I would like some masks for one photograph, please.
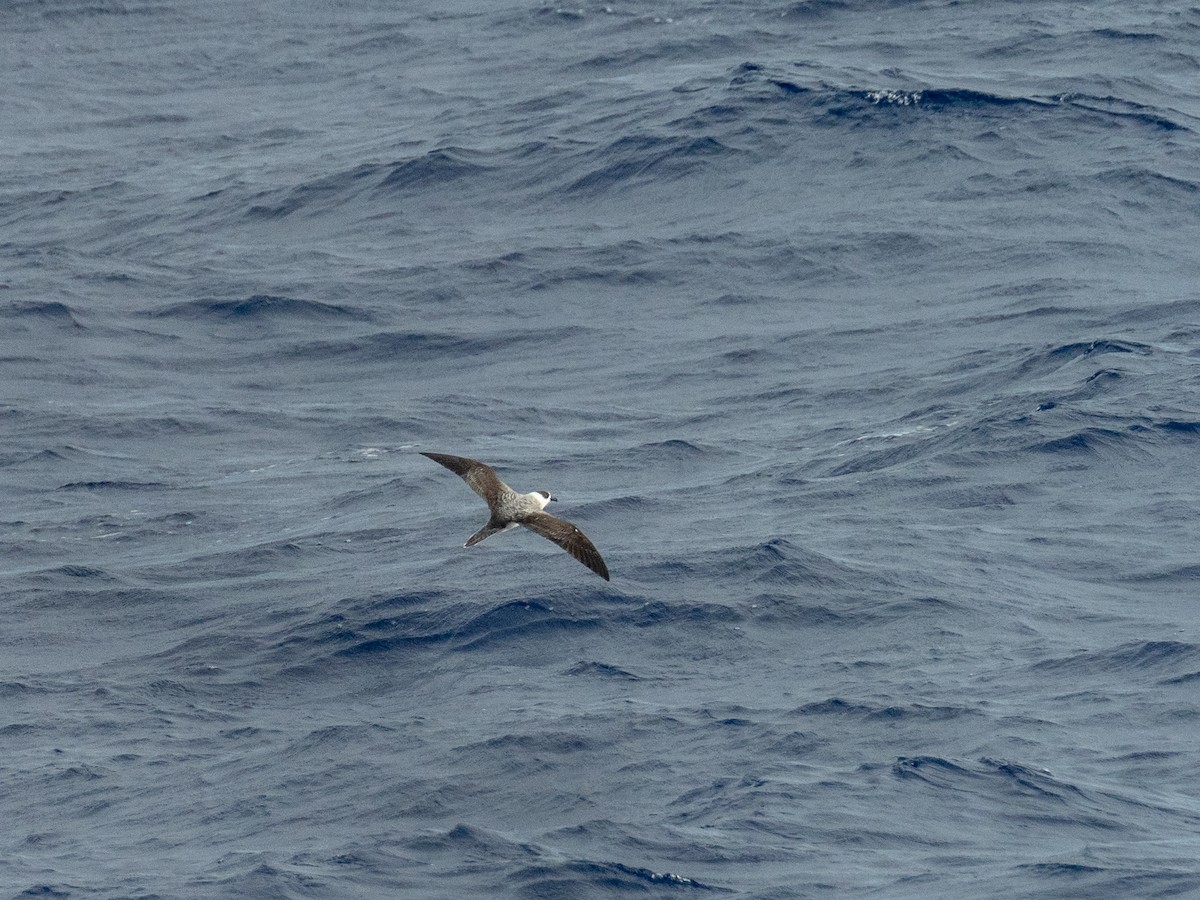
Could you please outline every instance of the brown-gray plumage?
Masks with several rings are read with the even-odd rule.
[[[572,523],[543,512],[544,507],[555,498],[547,491],[536,491],[526,494],[519,494],[502,481],[494,469],[474,459],[444,454],[422,452],[422,454],[460,476],[487,504],[491,514],[488,523],[468,539],[464,546],[470,547],[499,532],[521,525],[555,543],[606,581],[611,580],[606,565],[594,544]]]

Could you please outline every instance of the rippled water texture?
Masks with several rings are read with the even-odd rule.
[[[1114,898],[1200,895],[1200,660],[1197,453],[1200,448],[1200,11],[1176,3],[795,2],[654,5],[161,3],[49,0],[0,8],[0,751],[0,895],[41,897],[784,898]],[[549,489],[605,556],[609,584],[533,533],[519,531],[462,549],[487,514],[479,497],[417,450],[480,457],[517,490]]]

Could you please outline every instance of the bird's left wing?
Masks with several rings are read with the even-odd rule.
[[[571,523],[543,512],[534,512],[518,519],[521,525],[554,542],[580,562],[607,581],[611,578],[605,563],[596,547],[581,530]]]

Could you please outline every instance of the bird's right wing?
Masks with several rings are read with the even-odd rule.
[[[506,490],[510,490],[501,480],[495,470],[489,466],[474,459],[445,454],[421,452],[421,454],[443,466],[461,477],[471,488],[476,493],[488,503],[489,508],[493,507],[498,496]]]

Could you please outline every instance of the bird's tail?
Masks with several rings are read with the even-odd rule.
[[[471,547],[481,542],[492,535],[504,530],[503,526],[497,526],[490,522],[470,537],[464,545],[465,549]]]

